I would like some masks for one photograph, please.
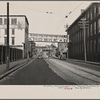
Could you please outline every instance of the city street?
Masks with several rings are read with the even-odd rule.
[[[15,72],[11,74],[5,78],[0,82],[0,84],[5,85],[67,85],[72,84],[72,85],[75,83],[69,82],[68,82],[64,80],[55,73],[50,69],[48,64],[46,63],[44,59],[35,59],[33,62],[26,66],[25,66],[19,70],[18,70]]]
[[[93,65],[82,63],[69,61],[56,59],[54,58],[50,58],[44,57],[43,59],[39,59],[37,58],[31,62],[31,63],[12,73],[0,81],[0,84],[3,85],[96,85],[100,84],[100,75],[99,70],[100,72],[100,67],[95,65]]]

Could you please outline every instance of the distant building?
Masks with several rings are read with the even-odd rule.
[[[86,27],[86,44],[87,60],[90,61],[95,61],[100,62],[100,3],[93,3],[88,7],[86,7],[88,8],[84,10],[81,14],[73,23],[68,29],[69,39],[69,58],[76,59],[84,60],[84,35],[83,30],[84,29],[80,28],[79,23],[81,20],[81,19],[86,18],[86,21],[88,21],[88,25]]]
[[[28,41],[28,45],[29,45],[28,51],[30,52],[30,57],[34,57],[34,56],[36,52],[36,43],[33,41]]]
[[[10,15],[9,18],[9,26],[10,24],[9,28],[10,26],[9,33],[9,45],[13,47],[18,48],[23,50],[23,57],[25,58],[27,57],[28,47],[28,39],[29,27],[29,23],[27,17],[24,15]],[[7,16],[5,15],[0,15],[0,44],[2,45],[6,45],[7,39]]]

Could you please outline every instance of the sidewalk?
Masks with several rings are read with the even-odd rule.
[[[13,68],[26,62],[27,62],[27,59],[22,59],[22,60],[11,62],[10,61],[9,70]],[[6,64],[1,64],[0,67],[0,75],[5,74],[3,73],[7,72],[6,68]]]
[[[78,62],[91,64],[94,65],[100,65],[100,62],[97,62],[87,61],[75,59],[72,59],[68,58],[67,60],[67,58],[64,60],[69,61]],[[58,59],[60,59],[58,57],[54,56],[52,57]]]
[[[87,61],[75,59],[66,59],[67,61],[71,61],[84,63],[95,65],[100,65],[100,62],[97,62]]]

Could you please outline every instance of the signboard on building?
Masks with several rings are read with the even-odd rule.
[[[42,34],[37,34],[29,33],[29,41],[40,42],[56,42],[54,43],[59,42],[67,42],[67,35],[56,35]]]

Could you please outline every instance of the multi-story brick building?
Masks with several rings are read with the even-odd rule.
[[[29,27],[29,23],[27,17],[24,15],[10,15],[9,18],[9,28],[10,26],[9,33],[9,45],[15,48],[18,48],[23,50],[23,57],[27,57],[28,47],[28,39]],[[5,45],[6,45],[7,39],[7,16],[5,15],[0,15],[0,44]]]
[[[79,23],[81,20],[81,19],[85,18],[86,20],[87,22],[88,20],[88,24],[85,29],[86,31],[86,48],[87,60],[90,61],[95,61],[100,62],[100,3],[93,3],[89,5],[81,14],[72,24],[68,29],[69,39],[70,43],[69,41],[69,58],[76,59],[84,60],[84,33],[83,28],[80,27]]]

